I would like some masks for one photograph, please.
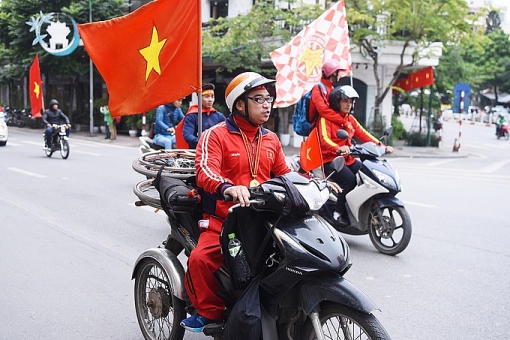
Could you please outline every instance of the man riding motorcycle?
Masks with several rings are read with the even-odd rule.
[[[49,109],[45,109],[42,119],[43,123],[46,124],[46,128],[45,132],[47,148],[52,149],[52,137],[53,133],[58,131],[54,129],[53,125],[59,125],[62,120],[64,120],[68,126],[68,128],[66,131],[66,135],[68,138],[71,130],[71,125],[69,120],[67,116],[58,108],[59,104],[56,99],[52,99],[49,103]]]

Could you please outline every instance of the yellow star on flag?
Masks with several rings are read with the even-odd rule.
[[[310,153],[312,149],[313,148],[309,147],[307,149],[307,154],[306,158],[310,161],[313,159],[311,158]]]
[[[159,55],[163,46],[167,40],[165,39],[159,41],[158,32],[155,26],[153,28],[151,41],[149,46],[139,50],[140,54],[144,57],[147,62],[146,75],[145,81],[147,80],[151,71],[153,70],[161,76],[161,71],[159,61]]]
[[[322,66],[322,61],[321,54],[322,56],[324,50],[323,48],[314,50],[312,50],[307,46],[306,46],[303,53],[298,59],[300,61],[304,63],[305,63],[306,72],[306,76],[309,77],[313,70],[317,67],[321,68]]]
[[[36,96],[36,98],[39,98],[40,92],[40,88],[38,83],[36,82],[34,82],[34,92]]]

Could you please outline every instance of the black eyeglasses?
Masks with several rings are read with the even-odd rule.
[[[274,101],[274,98],[270,96],[268,97],[247,97],[247,98],[252,100],[259,104],[264,104],[262,103],[266,102],[270,104]]]

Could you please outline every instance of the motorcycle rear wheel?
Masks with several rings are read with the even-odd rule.
[[[135,307],[137,317],[140,328],[145,339],[150,340],[183,340],[185,330],[180,325],[180,321],[186,317],[185,302],[179,299],[172,294],[173,287],[166,273],[158,262],[151,258],[145,259],[135,277],[135,287],[134,291]]]
[[[368,340],[389,340],[390,336],[376,317],[371,314],[366,314],[342,305],[334,303],[328,303],[321,307],[319,317],[322,327],[323,337],[326,339],[337,339],[341,340],[345,339]],[[302,340],[313,340],[317,339],[311,320],[305,322]]]
[[[61,156],[63,159],[67,159],[69,156],[70,149],[69,148],[69,144],[67,140],[63,139],[61,139],[60,142],[60,152]]]
[[[44,149],[46,150],[44,150],[47,157],[51,157],[53,153],[52,149],[46,148]]]
[[[412,230],[411,220],[405,208],[398,206],[389,206],[380,209],[381,217],[378,213],[378,206],[374,203],[370,210],[368,218],[368,230],[371,242],[378,251],[387,255],[396,255],[405,250],[409,243],[411,238]]]

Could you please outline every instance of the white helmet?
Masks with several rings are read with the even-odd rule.
[[[344,86],[335,87],[331,92],[329,97],[330,107],[334,110],[338,112],[340,111],[340,103],[339,103],[341,99],[351,99],[355,100],[359,98],[359,96],[357,92],[352,86],[348,85],[344,85]]]
[[[245,72],[236,76],[228,85],[225,91],[225,101],[229,110],[232,112],[235,103],[237,99],[247,92],[257,87],[275,82],[275,80],[265,78],[265,77],[257,73],[253,72]]]

